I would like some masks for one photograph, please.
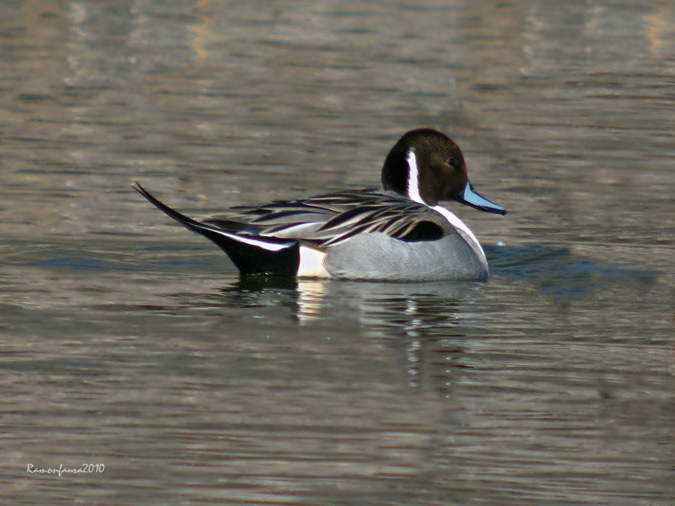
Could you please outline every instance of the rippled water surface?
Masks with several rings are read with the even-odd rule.
[[[670,1],[505,2],[447,1],[37,1],[4,2],[0,19],[0,288],[0,494],[3,504],[195,505],[200,504],[396,505],[509,504],[667,505],[675,495],[674,235],[675,229],[675,8]],[[383,157],[402,132],[421,125],[442,129],[463,147],[474,187],[510,211],[504,218],[450,205],[483,242],[492,268],[489,282],[412,284],[240,279],[230,261],[210,243],[172,223],[129,188],[136,179],[176,208],[200,217],[235,205],[335,189],[377,185]]]

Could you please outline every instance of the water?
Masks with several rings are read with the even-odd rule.
[[[6,504],[349,504],[368,505],[513,504],[666,505],[675,495],[674,273],[675,175],[673,168],[675,10],[670,2],[400,1],[149,2],[5,2],[0,23],[0,330],[1,354],[0,494]],[[136,179],[176,208],[201,217],[228,207],[326,190],[377,185],[383,156],[403,131],[427,125],[448,132],[464,150],[476,190],[509,210],[505,218],[451,206],[485,244],[493,275],[487,283],[362,283],[338,281],[241,281],[231,263],[211,244],[172,223],[129,188]],[[41,474],[26,469],[79,468],[83,473]]]

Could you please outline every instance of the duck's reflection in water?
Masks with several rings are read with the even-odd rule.
[[[335,339],[349,339],[356,333],[372,344],[398,349],[409,379],[410,387],[417,388],[423,383],[431,382],[435,389],[445,390],[450,387],[452,372],[458,367],[464,367],[460,360],[465,339],[463,320],[470,312],[467,307],[483,288],[484,283],[435,282],[431,283],[382,283],[347,281],[308,280],[287,278],[249,278],[242,278],[223,290],[229,303],[244,308],[256,308],[258,318],[293,321],[302,328],[312,328],[322,333],[329,334]]]
[[[264,307],[289,308],[292,312],[286,313],[302,326],[319,320],[330,321],[345,319],[350,322],[357,322],[363,326],[380,329],[397,329],[409,337],[424,337],[429,331],[437,335],[439,329],[455,327],[459,322],[454,310],[468,296],[479,290],[482,283],[451,282],[395,283],[368,282],[310,279],[297,279],[285,277],[265,277],[249,276],[240,278],[221,290],[229,305],[243,307]]]

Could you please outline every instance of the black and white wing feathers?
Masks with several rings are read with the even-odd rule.
[[[361,233],[380,232],[405,241],[438,240],[450,230],[446,221],[440,214],[428,207],[395,195],[368,189],[369,190],[346,191],[289,201],[278,201],[258,207],[234,207],[231,214],[210,218],[203,223],[255,235],[302,240],[323,247],[335,245]]]

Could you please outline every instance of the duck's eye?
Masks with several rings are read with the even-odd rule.
[[[446,163],[451,167],[456,168],[457,164],[456,160],[453,158],[449,158]]]

